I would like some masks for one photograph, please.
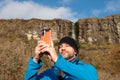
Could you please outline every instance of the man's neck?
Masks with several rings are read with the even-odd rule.
[[[74,56],[67,60],[67,61],[72,62],[76,56],[74,54]]]

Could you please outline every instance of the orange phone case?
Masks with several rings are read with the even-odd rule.
[[[44,41],[46,41],[44,42],[50,45],[51,37],[51,30],[49,29],[50,30],[45,30],[44,34],[43,36],[41,32],[40,39]]]

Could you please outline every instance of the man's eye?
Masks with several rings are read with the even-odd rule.
[[[70,45],[66,44],[66,47],[70,47]]]
[[[62,48],[62,46],[59,46],[59,48]]]

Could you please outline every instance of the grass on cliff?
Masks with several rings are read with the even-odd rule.
[[[0,79],[5,80],[9,79],[10,80],[22,80],[24,76],[25,71],[27,67],[27,63],[30,57],[34,55],[34,50],[37,41],[34,40],[28,41],[27,40],[18,38],[12,41],[10,39],[6,38],[1,38],[0,41],[0,74]],[[116,80],[120,77],[118,77],[120,74],[120,63],[120,44],[103,44],[99,45],[91,44],[81,44],[79,58],[85,62],[86,63],[90,63],[94,65],[97,69],[99,74],[99,80]],[[45,64],[44,66],[43,66],[41,71],[45,70],[46,68],[51,67],[52,64],[44,55],[43,60]],[[49,62],[49,66],[48,64]]]
[[[86,63],[90,63],[94,65],[97,69],[99,74],[99,80],[118,80],[120,77],[119,78],[120,74],[120,63],[119,65],[120,61],[120,44],[102,44],[98,45],[92,44],[82,44],[81,46],[80,55],[79,53],[79,58],[81,59]]]

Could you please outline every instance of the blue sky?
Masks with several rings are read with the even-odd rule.
[[[111,15],[116,14],[120,14],[120,0],[0,0],[0,19],[29,19],[33,18],[44,19],[52,19],[56,18],[67,19],[73,21],[73,22],[79,20],[77,19],[86,18],[96,17],[100,18]]]

